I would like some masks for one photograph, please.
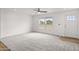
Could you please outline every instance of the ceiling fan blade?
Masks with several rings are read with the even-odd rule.
[[[39,11],[43,13],[47,13],[47,11]]]

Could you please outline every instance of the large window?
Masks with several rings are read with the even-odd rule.
[[[52,25],[53,23],[53,18],[51,17],[44,17],[46,18],[41,18],[39,22],[40,25]]]
[[[42,17],[44,18],[40,18],[39,21],[39,28],[43,30],[44,28],[44,31],[52,31],[53,21],[53,17]]]

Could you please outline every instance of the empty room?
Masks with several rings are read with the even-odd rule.
[[[0,8],[0,51],[79,51],[79,8]]]

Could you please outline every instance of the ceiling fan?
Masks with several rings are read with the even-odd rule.
[[[47,13],[47,11],[40,10],[42,9],[40,8],[36,8],[33,10],[39,13]]]

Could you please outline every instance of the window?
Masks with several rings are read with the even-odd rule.
[[[44,17],[46,18],[41,18],[39,22],[40,25],[52,25],[53,21],[53,18],[51,17]]]
[[[76,16],[67,16],[67,20],[73,20],[71,21],[76,20]]]
[[[48,31],[52,31],[53,22],[53,18],[51,17],[42,17],[44,18],[40,18],[39,21],[39,28],[43,30],[44,28],[44,32],[46,29]]]

